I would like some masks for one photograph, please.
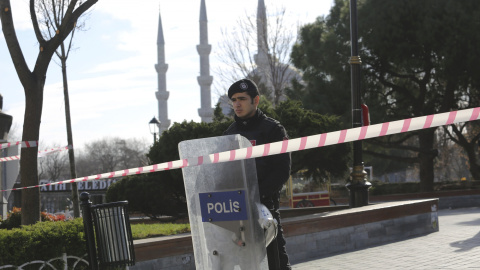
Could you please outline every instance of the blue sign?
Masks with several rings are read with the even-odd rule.
[[[238,190],[236,191],[217,192],[199,193],[199,197],[202,217],[202,222],[232,221],[239,220],[248,220],[247,211],[245,195],[245,190]]]

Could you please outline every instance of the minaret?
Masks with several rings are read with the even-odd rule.
[[[169,93],[166,89],[166,73],[168,69],[168,64],[165,63],[165,44],[162,25],[161,16],[159,12],[158,38],[157,36],[157,64],[155,64],[155,68],[157,72],[158,76],[158,90],[156,93],[156,97],[158,101],[158,118],[160,122],[159,129],[160,137],[163,131],[167,130],[170,125],[170,119],[168,119],[168,106],[167,101],[169,97]]]
[[[257,10],[257,53],[254,57],[255,62],[257,66],[257,74],[260,75],[261,81],[268,89],[273,90],[272,70],[269,61],[268,43],[267,26],[267,21],[266,10],[264,0],[259,0]],[[271,90],[271,100],[274,100],[275,93]]]
[[[259,0],[257,10],[257,54],[254,56],[257,66],[264,67],[268,66],[268,47],[267,42],[268,38],[267,33],[267,23],[266,10],[264,0]]]
[[[205,0],[201,0],[200,15],[200,43],[197,47],[197,50],[200,56],[200,76],[197,77],[197,80],[200,86],[201,102],[201,108],[197,109],[202,122],[206,122],[208,123],[213,121],[213,109],[211,105],[211,86],[213,78],[210,74],[209,55],[211,51],[211,45],[208,44],[208,35],[207,16],[206,11]]]

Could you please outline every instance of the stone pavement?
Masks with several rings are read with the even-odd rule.
[[[291,269],[297,270],[318,269],[353,269],[357,270],[388,269],[417,269],[434,270],[453,269],[457,270],[470,269],[480,269],[480,207],[472,208],[438,210],[439,218],[439,232],[388,244],[355,251],[332,255],[294,264]]]

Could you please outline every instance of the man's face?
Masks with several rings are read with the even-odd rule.
[[[231,99],[233,106],[234,111],[237,117],[241,119],[246,119],[251,117],[255,115],[259,100],[259,96],[254,97],[253,101],[252,103],[252,99],[246,92],[243,92],[239,93],[235,93],[232,97]]]

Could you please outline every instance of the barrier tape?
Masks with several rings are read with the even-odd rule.
[[[303,137],[294,139],[222,152],[208,155],[189,158],[136,168],[127,169],[56,182],[39,185],[11,189],[2,191],[9,191],[36,188],[47,186],[60,184],[81,182],[111,178],[123,176],[169,170],[193,166],[226,162],[231,161],[247,159],[297,151],[354,141],[417,130],[463,122],[478,120],[480,113],[480,107],[476,108],[413,118],[361,127]]]
[[[38,152],[38,157],[42,157],[46,155],[53,154],[51,153],[59,152],[70,149],[73,149],[73,146],[71,145],[66,145],[68,146],[59,147],[43,150]]]
[[[18,141],[16,142],[9,142],[1,144],[0,145],[0,149],[3,149],[11,147],[16,145],[20,145],[21,143],[21,147],[24,148],[37,147],[38,145],[38,141]]]
[[[43,157],[50,154],[57,152],[62,151],[73,148],[74,147],[70,145],[68,146],[60,147],[48,149],[46,150],[38,151],[38,157]],[[14,155],[16,156],[12,156],[0,158],[0,162],[2,162],[18,160],[20,159],[20,155]]]

